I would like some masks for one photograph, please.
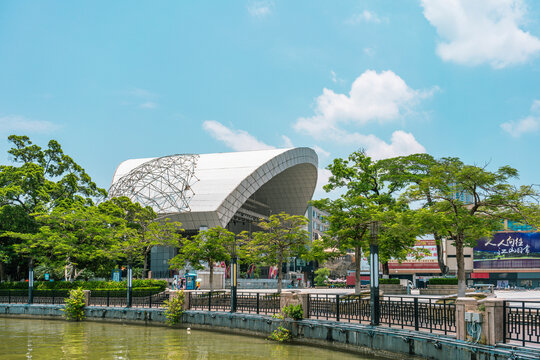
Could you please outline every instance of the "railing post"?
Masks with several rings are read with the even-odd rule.
[[[418,298],[415,297],[414,300],[414,326],[416,331],[420,330],[419,329],[419,311]]]
[[[208,301],[208,311],[211,311],[211,305],[212,291],[209,292]]]
[[[525,303],[523,300],[522,305],[522,319],[521,317],[522,323],[522,334],[523,338],[522,342],[522,346],[525,346]]]
[[[152,292],[150,292],[149,297],[149,308],[152,308]]]
[[[340,300],[339,295],[336,295],[336,321],[340,322]]]
[[[444,328],[444,332],[446,336],[447,334],[447,316],[448,314],[446,304],[446,299],[443,299],[443,314]]]
[[[430,321],[430,333],[432,333],[433,323],[433,313],[431,303],[431,298],[429,299],[428,308],[428,314]]]
[[[110,290],[107,290],[107,294],[106,305],[108,308],[110,305]]]
[[[260,312],[260,294],[258,293],[256,293],[256,314],[259,314]]]
[[[11,292],[8,288],[8,304],[11,304]]]
[[[507,321],[507,312],[506,301],[503,301],[503,343],[506,343],[506,339]]]
[[[52,290],[51,294],[52,292],[52,303],[54,306],[55,302],[55,290]]]

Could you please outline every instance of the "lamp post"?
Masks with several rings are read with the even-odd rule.
[[[127,272],[127,307],[131,307],[132,305],[132,266],[130,265],[128,265]]]
[[[236,312],[237,308],[237,267],[236,244],[236,235],[235,237],[233,247],[233,251],[231,259],[231,312]]]
[[[34,272],[33,265],[30,265],[29,270],[29,278],[28,297],[28,304],[32,304],[33,302],[33,295],[34,277]]]
[[[370,282],[371,304],[371,325],[375,326],[379,325],[380,316],[379,297],[379,258],[378,237],[379,225],[377,221],[370,222]]]

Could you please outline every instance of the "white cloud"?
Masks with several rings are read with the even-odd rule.
[[[153,109],[157,107],[157,104],[154,102],[144,102],[139,105],[140,108],[147,109]]]
[[[272,13],[272,8],[273,10],[274,5],[273,1],[250,1],[247,6],[247,9],[250,15],[254,17],[260,18],[265,17]]]
[[[442,40],[437,46],[437,53],[443,60],[465,65],[476,65],[487,63],[494,68],[501,68],[511,65],[523,63],[539,53],[540,49],[540,39],[521,29],[526,11],[523,1],[519,0],[422,0],[425,18],[436,28]]]
[[[349,95],[336,93],[332,90],[324,88],[323,93],[316,100],[315,115],[307,118],[299,118],[293,127],[298,131],[306,133],[318,139],[323,139],[327,137],[329,132],[339,131],[339,125],[343,123],[351,123],[357,125],[364,125],[371,122],[388,122],[399,118],[403,113],[408,111],[421,99],[430,96],[434,90],[428,91],[420,91],[412,89],[397,75],[391,71],[384,71],[380,73],[369,70],[358,77],[352,85]]]
[[[352,25],[364,22],[367,23],[380,23],[382,20],[376,13],[368,10],[364,10],[361,12],[353,15],[345,22]]]
[[[511,135],[512,137],[517,138],[526,133],[537,132],[540,128],[540,100],[535,100],[531,107],[531,115],[517,121],[511,121],[504,123],[500,125],[502,129]]]
[[[274,146],[270,146],[258,140],[247,132],[243,130],[233,130],[216,121],[205,121],[203,124],[203,129],[208,132],[211,136],[220,141],[230,148],[236,151],[263,150],[276,148]]]
[[[284,135],[280,136],[282,137],[283,143],[283,147],[287,148],[291,148],[294,147],[294,146],[290,138]]]
[[[321,157],[328,158],[330,155],[330,153],[319,146],[318,145],[314,145],[313,148],[315,150],[319,157]]]
[[[364,48],[363,51],[367,56],[371,56],[375,55],[375,50],[372,48]]]
[[[48,121],[34,120],[28,119],[22,116],[18,115],[8,115],[4,116],[0,116],[0,132],[3,133],[24,132],[35,133],[46,133],[51,132],[58,129],[60,127],[53,123]]]
[[[342,139],[349,142],[362,144],[366,151],[367,155],[376,160],[419,153],[425,153],[426,149],[418,142],[412,134],[401,130],[392,132],[390,144],[374,135],[364,135],[359,133],[345,134]]]

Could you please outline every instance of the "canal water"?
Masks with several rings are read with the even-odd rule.
[[[0,317],[0,359],[52,359],[56,360],[63,359],[195,359],[199,360],[214,359],[307,359],[311,360],[322,359],[346,360],[351,359],[373,359],[373,357],[366,357],[314,347],[277,343],[255,337],[232,335],[206,331],[179,329],[149,326],[94,322],[71,322],[56,320],[42,320],[7,318]]]

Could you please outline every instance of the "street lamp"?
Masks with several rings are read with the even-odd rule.
[[[378,239],[379,225],[378,221],[373,221],[369,224],[370,230],[370,282],[371,304],[371,325],[375,326],[379,325],[380,316],[379,297],[379,258]]]
[[[235,237],[233,246],[233,250],[231,258],[231,312],[236,312],[237,308],[237,266],[236,243],[236,235]]]

